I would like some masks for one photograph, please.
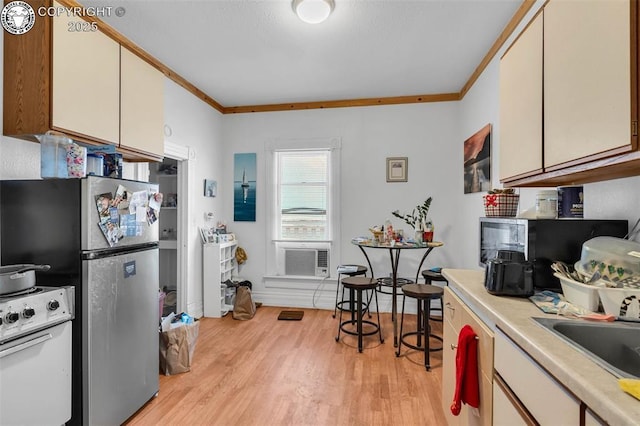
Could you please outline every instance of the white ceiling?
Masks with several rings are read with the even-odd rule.
[[[285,103],[402,96],[459,92],[521,4],[521,0],[335,0],[335,10],[326,22],[315,25],[303,23],[293,13],[290,0],[79,0],[86,6],[125,7],[124,17],[103,17],[104,21],[225,107]]]

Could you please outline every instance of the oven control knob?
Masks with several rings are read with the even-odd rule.
[[[8,312],[5,316],[5,318],[4,319],[7,324],[11,324],[17,322],[19,318],[19,314],[16,312]]]
[[[57,310],[60,306],[60,303],[56,300],[52,300],[47,303],[47,308],[49,311],[53,311]]]
[[[36,313],[34,308],[28,307],[27,307],[23,310],[22,314],[25,319],[33,318],[32,317],[36,315],[34,314]]]

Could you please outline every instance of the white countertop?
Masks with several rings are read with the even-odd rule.
[[[640,401],[620,389],[617,383],[617,378],[598,365],[584,354],[532,320],[531,317],[557,317],[552,314],[545,314],[526,298],[495,296],[488,293],[484,287],[484,270],[466,270],[444,269],[443,274],[448,279],[450,288],[457,294],[491,327],[495,325],[505,332],[514,341],[561,383],[592,410],[611,425],[640,425]]]

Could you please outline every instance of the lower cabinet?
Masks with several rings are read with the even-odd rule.
[[[580,425],[581,410],[583,409],[581,402],[570,393],[506,335],[498,328],[495,334],[495,354],[494,401],[494,425],[532,424],[551,425]]]
[[[475,314],[449,288],[445,288],[444,298],[443,329],[443,372],[442,399],[443,409],[449,425],[491,425],[493,416],[493,397],[492,390],[493,368],[494,347],[492,330]],[[460,414],[456,417],[451,413],[450,406],[453,401],[456,385],[456,357],[459,331],[467,324],[471,326],[478,337],[478,366],[480,401],[479,409],[475,409],[463,404]]]
[[[497,426],[507,426],[536,425],[535,421],[526,410],[519,402],[513,393],[504,383],[499,375],[495,375],[493,386],[493,424]]]
[[[584,418],[585,419],[584,424],[586,426],[600,426],[607,425],[607,423],[603,420],[587,407],[582,407],[585,411]]]

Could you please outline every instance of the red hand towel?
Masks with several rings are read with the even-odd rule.
[[[456,356],[456,387],[452,404],[450,408],[452,413],[457,416],[461,410],[461,404],[465,403],[475,408],[479,407],[479,385],[477,355],[477,335],[469,325],[465,325],[460,331]]]

